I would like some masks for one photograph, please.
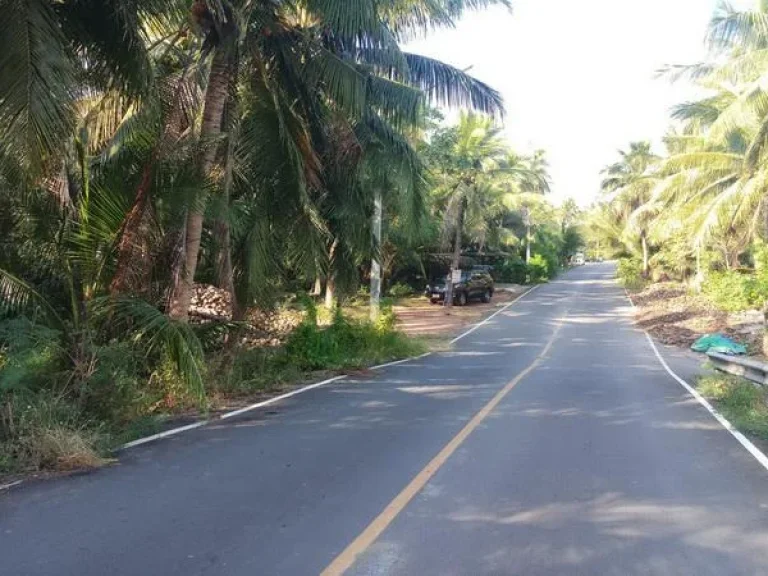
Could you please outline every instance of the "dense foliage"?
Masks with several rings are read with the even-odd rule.
[[[768,7],[764,2],[743,13],[723,4],[711,20],[708,38],[712,56],[705,62],[688,66],[670,66],[665,73],[674,80],[686,79],[701,88],[702,98],[676,106],[672,114],[672,124],[664,140],[665,151],[655,154],[648,142],[635,142],[605,169],[601,202],[589,213],[588,244],[591,253],[609,257],[624,256],[635,260],[620,267],[620,275],[631,283],[638,284],[637,270],[644,279],[687,281],[726,310],[762,307],[768,296],[768,279],[765,275],[762,243],[768,238],[768,145],[768,94],[764,83],[768,73]]]
[[[67,448],[93,458],[99,439],[122,438],[126,428],[149,415],[191,406],[205,407],[221,382],[233,389],[255,356],[266,373],[293,363],[308,368],[356,364],[409,353],[412,347],[391,331],[391,322],[368,327],[337,321],[328,330],[303,326],[284,350],[256,352],[238,347],[249,308],[270,306],[285,295],[319,286],[330,305],[365,276],[370,259],[387,251],[370,240],[374,197],[383,197],[395,241],[415,246],[428,213],[429,171],[417,150],[432,105],[467,107],[495,118],[502,116],[502,100],[493,89],[450,65],[401,50],[399,42],[451,24],[466,11],[507,0],[458,1],[220,0],[88,1],[14,0],[4,5],[4,24],[0,32],[0,337],[0,468],[49,466]],[[214,284],[228,295],[226,314],[202,318],[191,304],[196,283]],[[335,354],[341,341],[361,345],[349,358]],[[303,337],[305,346],[330,346],[331,352],[312,355],[295,343]]]

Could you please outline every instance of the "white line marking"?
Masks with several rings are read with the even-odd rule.
[[[149,443],[161,439],[177,435],[184,432],[202,427],[210,423],[232,418],[260,408],[265,407],[286,399],[346,378],[346,375],[341,375],[306,386],[278,396],[223,414],[215,419],[207,419],[184,426],[176,428],[129,442],[115,449],[115,451],[121,451]],[[508,304],[466,332],[452,340],[451,345],[471,333],[536,289],[540,285],[536,285]],[[369,370],[376,370],[424,358],[432,354],[431,351],[421,355],[370,367]]]
[[[682,386],[740,443],[767,471],[768,469],[768,457],[740,432],[722,415],[697,391],[671,369],[659,351],[655,343],[650,335],[647,331],[643,330],[647,340],[657,359],[670,376]],[[628,291],[625,290],[626,295],[632,307],[636,307]]]
[[[15,486],[22,484],[23,480],[16,480],[18,481],[11,482],[7,484],[1,485],[0,486],[0,492],[7,490]]]
[[[377,370],[383,368],[397,365],[416,360],[422,359],[430,356],[433,352],[428,352],[417,356],[404,359],[374,366],[367,368],[370,370]]]
[[[172,429],[146,437],[129,442],[117,448],[116,451],[120,451],[138,446],[157,440],[179,434],[183,432],[201,427],[209,423],[209,420],[203,420],[198,422],[184,426]]]
[[[479,323],[475,325],[470,329],[450,341],[450,345],[455,343],[472,333],[479,328],[491,321],[496,316],[502,313],[529,294],[535,290],[541,285],[537,284],[523,293],[516,299],[506,305]]]
[[[210,423],[228,419],[243,414],[261,407],[267,406],[282,400],[328,384],[346,378],[346,375],[341,375],[329,379],[306,386],[261,402],[256,403],[237,410],[226,413],[215,419],[207,419],[184,426],[175,428],[156,434],[135,440],[116,448],[116,451],[120,451],[135,447],[164,438],[177,435],[184,432],[202,427]]]
[[[346,378],[346,375],[341,375],[323,381],[312,384],[290,392],[277,396],[261,402],[256,403],[246,407],[221,415],[219,419],[224,420],[240,415],[259,408],[267,406],[291,397],[326,385]]]

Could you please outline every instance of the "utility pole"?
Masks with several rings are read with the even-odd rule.
[[[374,205],[373,225],[374,253],[371,265],[370,292],[370,317],[372,322],[376,322],[379,318],[380,310],[381,286],[381,267],[380,258],[382,227],[382,199],[380,190],[376,190],[375,194]]]

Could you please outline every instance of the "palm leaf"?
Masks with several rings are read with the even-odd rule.
[[[454,67],[439,61],[423,56],[405,52],[409,73],[408,82],[424,91],[430,101],[435,104],[459,108],[468,108],[491,115],[501,117],[504,113],[503,99],[499,93],[491,87]]]
[[[72,91],[76,83],[71,49],[57,22],[57,16],[50,2],[46,0],[14,0],[4,4],[2,30],[0,34],[0,123],[4,132],[0,141],[0,155],[18,158],[31,172],[42,173],[49,158],[60,155],[63,141],[71,135],[74,128],[73,101]]]
[[[39,308],[49,320],[52,327],[64,330],[65,324],[63,320],[46,298],[31,285],[8,271],[0,269],[0,310],[9,313],[16,313],[34,307]]]
[[[161,311],[145,301],[135,298],[117,298],[102,297],[94,300],[91,304],[94,319],[103,323],[109,323],[110,329],[124,330],[138,344],[144,347],[147,353],[159,352],[166,355],[173,362],[178,374],[193,393],[197,394],[202,402],[204,398],[205,387],[203,379],[203,350],[200,342],[191,326],[171,319]]]

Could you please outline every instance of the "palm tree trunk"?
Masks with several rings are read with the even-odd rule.
[[[328,278],[326,283],[325,292],[325,307],[328,309],[334,309],[336,301],[335,286],[335,280],[332,274]]]
[[[335,307],[336,301],[336,281],[334,267],[334,262],[339,240],[335,238],[329,251],[329,267],[326,281],[325,296],[325,304],[326,308],[331,309]]]
[[[452,258],[451,269],[447,279],[444,305],[448,313],[453,305],[453,272],[460,269],[461,247],[462,232],[463,228],[464,202],[462,199],[458,205],[457,219],[455,229],[454,245]]]
[[[217,219],[214,224],[214,234],[216,239],[217,249],[215,264],[216,285],[227,292],[230,297],[231,305],[230,313],[234,320],[238,320],[240,315],[239,310],[244,307],[238,300],[235,292],[232,260],[231,251],[231,233],[228,219],[224,218],[222,219]]]
[[[322,278],[319,272],[316,275],[313,289],[311,293],[312,296],[320,296],[323,292],[323,283]]]
[[[701,243],[697,241],[695,251],[696,267],[696,271],[693,284],[694,284],[694,288],[697,293],[701,293],[704,280],[704,274],[702,266],[701,253]]]
[[[382,198],[380,190],[376,190],[374,201],[373,229],[374,253],[371,264],[370,293],[370,319],[374,322],[378,319],[380,311],[381,283],[381,244],[382,222]]]
[[[640,236],[642,248],[643,256],[643,276],[647,278],[649,275],[649,251],[648,247],[646,233],[643,229]]]
[[[532,238],[531,233],[531,226],[528,224],[526,234],[526,255],[525,260],[526,264],[529,264],[531,259],[531,242]]]
[[[210,178],[216,157],[216,147],[211,143],[221,134],[224,109],[228,95],[230,80],[230,69],[226,49],[218,48],[214,53],[206,93],[200,138],[206,145],[202,154],[200,165],[201,172],[205,177]],[[185,243],[181,269],[176,276],[168,313],[172,318],[187,322],[202,233],[204,214],[204,203],[199,199],[189,207],[186,222]]]
[[[114,295],[136,290],[136,276],[146,274],[147,262],[141,261],[140,274],[137,275],[137,249],[147,245],[146,230],[143,226],[146,210],[150,205],[152,178],[154,167],[160,157],[161,159],[178,139],[187,127],[188,121],[184,110],[186,99],[184,87],[189,83],[189,67],[187,67],[176,82],[172,107],[167,116],[163,130],[143,169],[132,207],[124,219],[119,235],[120,239],[117,250],[117,268],[110,286],[110,293]]]
[[[232,260],[231,230],[229,218],[229,211],[233,176],[235,147],[238,135],[237,123],[230,132],[227,147],[224,181],[222,192],[222,203],[224,212],[223,216],[217,217],[214,223],[214,236],[217,249],[215,270],[217,286],[228,293],[231,304],[230,314],[234,320],[240,320],[241,313],[249,306],[251,302],[239,302],[234,284],[234,274]],[[237,102],[230,107],[230,113],[237,117],[239,113]],[[230,89],[234,93],[234,85]],[[231,73],[230,80],[235,76]]]
[[[134,272],[136,268],[136,249],[141,239],[141,229],[148,201],[151,186],[153,167],[153,162],[149,161],[145,166],[142,175],[132,206],[125,218],[120,235],[120,239],[117,249],[117,268],[109,288],[111,295],[118,295],[135,289]]]

